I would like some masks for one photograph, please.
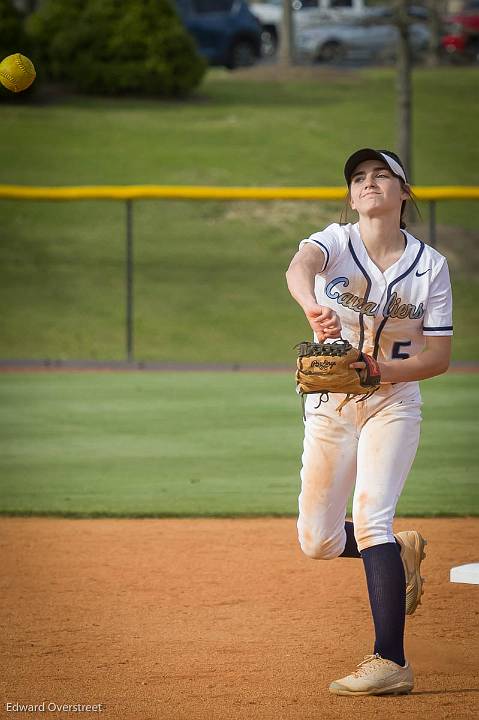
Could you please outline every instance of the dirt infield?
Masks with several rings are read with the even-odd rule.
[[[303,556],[297,544],[294,519],[94,520],[0,518],[1,575],[0,609],[2,625],[0,671],[2,717],[135,719],[142,720],[259,720],[400,719],[472,719],[479,716],[479,586],[450,584],[449,567],[479,559],[479,519],[397,520],[396,530],[416,527],[430,540],[423,568],[427,577],[425,602],[407,622],[407,653],[416,673],[416,688],[410,696],[347,698],[329,695],[328,682],[352,670],[371,649],[372,627],[361,560],[314,561]],[[96,711],[56,712],[54,704],[102,704]],[[35,712],[15,713],[7,703],[46,704]]]

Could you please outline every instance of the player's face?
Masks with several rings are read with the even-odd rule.
[[[352,209],[356,210],[360,216],[377,217],[390,213],[400,214],[402,201],[409,197],[398,177],[394,175],[386,164],[376,160],[368,160],[359,164],[355,169],[351,178],[350,191],[350,201]]]

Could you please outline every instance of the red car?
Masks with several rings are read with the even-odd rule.
[[[479,0],[473,0],[466,3],[462,12],[446,18],[444,24],[444,33],[441,41],[443,50],[451,59],[467,61],[479,61]]]

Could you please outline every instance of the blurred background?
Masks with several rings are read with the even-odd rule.
[[[288,294],[283,275],[301,239],[342,217],[343,201],[257,201],[120,199],[57,200],[15,199],[0,196],[0,363],[4,368],[60,365],[166,367],[171,373],[153,375],[14,375],[2,378],[4,462],[1,510],[13,512],[272,512],[295,512],[296,479],[301,435],[300,411],[291,372],[192,376],[175,372],[181,365],[196,368],[295,367],[293,345],[311,334],[302,313]],[[38,79],[24,94],[0,93],[0,183],[4,186],[56,187],[146,185],[343,188],[344,159],[358,147],[408,148],[408,169],[416,186],[478,186],[479,2],[367,2],[363,0],[294,0],[290,3],[235,0],[85,0],[68,3],[61,0],[0,0],[0,49],[2,57],[21,51],[34,61]],[[477,375],[449,376],[425,383],[431,429],[416,467],[418,480],[402,508],[406,512],[468,512],[473,507],[472,458],[470,394]],[[435,246],[449,258],[454,292],[454,368],[475,370],[479,359],[477,334],[479,298],[479,201],[462,199],[435,203]],[[420,215],[411,218],[409,228],[427,243],[430,238],[431,204],[419,202]],[[460,442],[451,455],[449,439],[460,428]],[[457,484],[445,490],[453,472]]]
[[[397,148],[401,117],[398,108],[398,4],[347,0],[293,0],[289,25],[279,1],[247,4],[245,0],[137,0],[65,3],[60,0],[0,0],[0,45],[2,56],[20,50],[34,59],[38,79],[28,91],[16,96],[3,89],[0,98],[1,183],[37,186],[171,184],[230,186],[342,186],[343,159],[358,146]],[[188,363],[261,364],[273,356],[279,364],[291,363],[290,341],[308,329],[287,293],[282,274],[302,237],[340,218],[343,205],[329,202],[238,202],[140,200],[132,204],[132,225],[134,277],[130,309],[133,338],[128,358],[140,361],[175,361],[179,342],[189,342]],[[116,201],[48,202],[0,199],[2,216],[1,268],[2,359],[119,360],[126,359],[125,203]],[[409,173],[417,185],[478,185],[479,2],[405,3],[412,75]],[[436,204],[437,248],[447,254],[453,273],[458,331],[454,360],[477,361],[477,344],[468,329],[477,321],[478,201],[450,200]],[[421,217],[413,218],[412,229],[427,242],[429,235],[429,206],[420,203]],[[290,31],[286,49],[280,39]]]

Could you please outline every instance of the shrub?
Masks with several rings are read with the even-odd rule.
[[[193,39],[187,33],[169,0],[49,0],[45,0],[40,9],[29,18],[27,27],[36,47],[35,57],[50,80],[65,83],[82,92],[96,94],[143,94],[165,96],[184,96],[200,83],[207,65],[197,54]]]

